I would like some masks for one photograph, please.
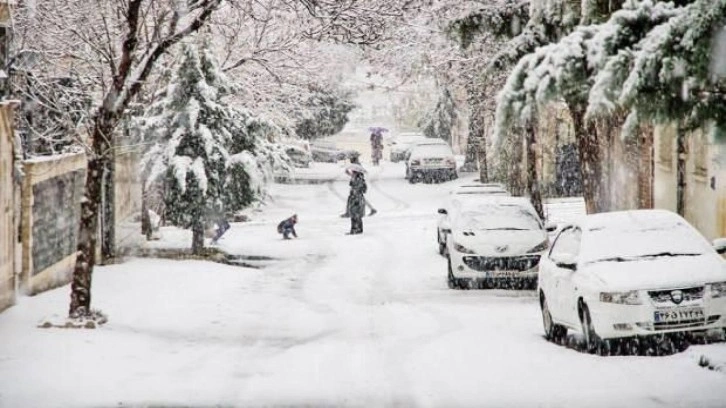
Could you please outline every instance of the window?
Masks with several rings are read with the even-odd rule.
[[[559,234],[554,243],[549,255],[550,257],[555,254],[569,254],[575,257],[579,254],[581,238],[581,229],[574,227],[570,227],[565,229]]]

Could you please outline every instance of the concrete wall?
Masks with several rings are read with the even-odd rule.
[[[141,211],[142,193],[142,189],[139,170],[140,166],[141,152],[137,150],[127,150],[117,151],[115,165],[115,177],[114,182],[115,188],[114,195],[116,247],[121,247],[134,242],[140,237],[140,231],[137,224],[130,225],[128,222]]]
[[[17,191],[13,176],[14,162],[14,134],[12,124],[12,108],[4,103],[0,107],[0,311],[14,304],[15,293],[16,254],[17,240],[17,219],[16,215]]]
[[[726,237],[726,144],[717,144],[710,139],[708,130],[697,130],[687,135],[687,166],[685,204],[685,218],[709,239]],[[655,207],[676,211],[676,127],[672,125],[656,127],[654,135],[655,152],[654,193]]]
[[[21,286],[26,294],[34,294],[69,283],[76,257],[76,244],[80,212],[80,202],[84,189],[86,161],[84,154],[69,154],[26,160],[24,164],[25,175],[22,192],[22,241],[23,249]]]

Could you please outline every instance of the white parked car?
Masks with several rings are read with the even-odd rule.
[[[450,288],[460,288],[502,286],[516,288],[535,288],[536,284],[538,267],[542,253],[548,249],[549,242],[547,231],[544,224],[527,198],[521,197],[483,196],[476,200],[463,200],[458,202],[450,215],[451,229],[445,246],[448,258],[448,284]]]
[[[587,349],[592,352],[609,348],[610,339],[659,334],[679,333],[726,327],[726,263],[708,241],[686,221],[675,213],[663,210],[638,210],[587,215],[579,222],[563,227],[557,236],[548,254],[540,261],[539,284],[539,295],[546,338],[559,342],[565,337],[568,329],[578,330],[583,333]],[[719,245],[718,251],[726,251],[726,245]]]
[[[508,191],[498,185],[488,184],[465,184],[457,187],[451,191],[451,195],[501,195],[508,196],[510,195]]]
[[[419,145],[412,148],[406,162],[406,177],[412,184],[422,180],[427,182],[452,180],[458,178],[456,167],[457,165],[453,151],[449,145],[442,141],[442,143],[435,143]]]
[[[451,215],[463,200],[476,200],[481,197],[494,196],[509,196],[510,194],[499,185],[483,184],[464,184],[455,188],[450,192],[451,197],[443,208],[439,209],[440,216],[438,221],[437,230],[437,242],[440,255],[445,255],[446,251],[446,242],[451,230]]]
[[[427,140],[425,136],[419,133],[403,133],[393,138],[392,138],[389,144],[389,158],[391,162],[396,162],[405,160],[407,156],[409,149],[417,143]]]

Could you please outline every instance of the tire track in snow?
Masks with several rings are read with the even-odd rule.
[[[380,180],[372,179],[370,183],[373,189],[377,191],[381,195],[393,202],[396,207],[394,211],[403,211],[407,210],[412,206],[408,202],[404,201],[389,193],[383,190],[380,185]]]

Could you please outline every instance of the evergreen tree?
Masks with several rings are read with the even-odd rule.
[[[449,89],[444,87],[437,103],[432,112],[424,117],[420,126],[423,130],[423,134],[427,137],[432,138],[440,138],[451,144],[452,138],[452,134],[458,114],[455,101]]]
[[[199,48],[189,44],[183,45],[181,62],[163,98],[150,108],[142,126],[147,137],[158,141],[146,155],[144,164],[150,174],[146,184],[163,179],[165,190],[166,219],[179,226],[193,229],[192,251],[199,254],[204,246],[204,227],[230,211],[237,211],[251,204],[262,192],[265,175],[255,150],[275,128],[245,111],[234,109],[223,100],[233,90],[227,79],[221,72],[206,43]]]
[[[296,119],[295,128],[295,132],[299,137],[309,140],[331,136],[341,131],[349,120],[347,115],[356,107],[352,99],[353,95],[350,92],[330,86],[316,86],[311,89],[311,94],[303,104],[303,109]]]

